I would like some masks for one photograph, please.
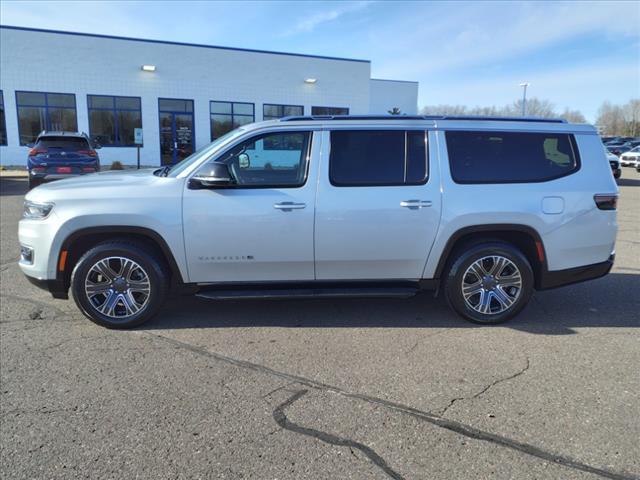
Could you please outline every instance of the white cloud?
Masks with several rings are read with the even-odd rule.
[[[360,10],[368,6],[371,3],[367,1],[361,1],[353,3],[341,3],[339,7],[334,8],[330,10],[322,11],[311,15],[307,18],[300,20],[291,28],[282,32],[281,37],[288,37],[303,33],[309,33],[314,31],[316,27],[322,24],[333,21],[346,14]]]

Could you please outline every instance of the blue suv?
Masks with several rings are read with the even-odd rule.
[[[35,143],[27,145],[30,147],[27,164],[29,175],[29,189],[33,188],[46,181],[93,173],[100,171],[100,161],[96,150],[101,146],[97,144],[93,144],[86,134],[75,132],[65,132],[43,131],[37,138]]]

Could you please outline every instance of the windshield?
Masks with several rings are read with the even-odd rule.
[[[238,128],[231,131],[220,137],[212,142],[197,150],[192,154],[170,168],[166,176],[171,177],[176,177],[187,168],[204,157],[208,157],[211,151],[215,149],[219,145],[226,141],[230,138],[239,135],[246,130],[242,128]]]

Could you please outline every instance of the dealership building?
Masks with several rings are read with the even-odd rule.
[[[141,165],[171,164],[235,127],[248,123],[294,115],[384,114],[395,108],[404,114],[417,114],[418,82],[372,79],[370,61],[363,60],[235,48],[5,26],[0,26],[0,158],[2,165],[25,165],[29,147],[42,130],[84,131],[101,146],[100,155],[104,166],[116,160],[126,164],[136,164],[135,129],[142,128]]]

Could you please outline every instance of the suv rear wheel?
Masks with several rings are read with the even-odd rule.
[[[156,314],[165,299],[168,287],[168,276],[162,261],[149,254],[138,244],[120,241],[102,243],[91,249],[80,258],[73,271],[71,281],[71,288],[75,302],[85,316],[97,324],[110,328],[128,328],[142,324]]]
[[[459,253],[449,268],[445,281],[445,295],[450,306],[458,313],[469,321],[482,324],[494,324],[506,321],[521,311],[527,304],[533,291],[534,277],[530,264],[524,255],[512,245],[499,242],[493,242],[475,245],[465,251]]]

